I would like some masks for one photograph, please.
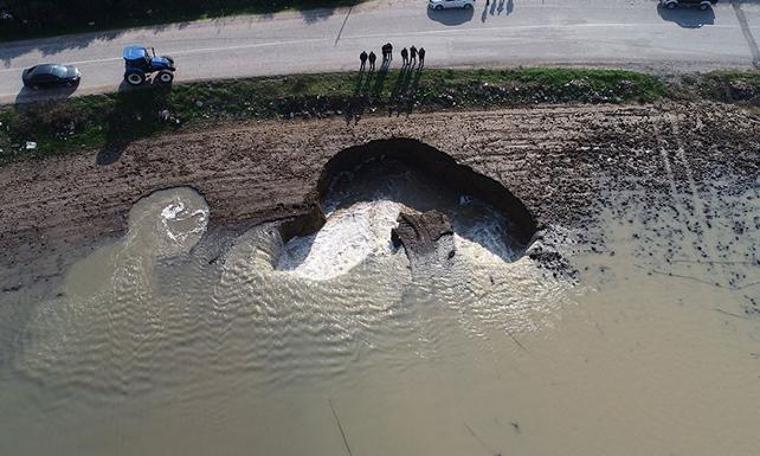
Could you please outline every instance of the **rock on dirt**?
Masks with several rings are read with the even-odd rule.
[[[433,210],[422,213],[401,212],[397,218],[398,226],[392,230],[392,241],[396,247],[403,246],[410,257],[415,256],[423,256],[431,253],[436,250],[436,244],[443,236],[453,236],[453,230],[450,221],[446,215],[436,210]]]

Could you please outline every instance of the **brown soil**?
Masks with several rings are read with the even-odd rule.
[[[13,164],[0,169],[0,215],[0,248],[4,253],[0,262],[0,286],[7,290],[17,287],[18,272],[35,264],[36,277],[58,273],[75,248],[124,233],[128,211],[135,201],[158,189],[188,184],[202,193],[210,204],[212,225],[251,223],[296,216],[310,209],[309,203],[327,161],[343,149],[379,139],[414,138],[451,155],[456,160],[505,185],[541,223],[581,226],[603,202],[602,191],[612,185],[624,187],[627,183],[645,181],[654,194],[667,191],[672,175],[676,186],[686,185],[685,173],[698,182],[716,174],[729,175],[734,182],[754,182],[758,177],[760,117],[732,106],[703,104],[654,106],[550,106],[483,112],[448,112],[400,117],[367,117],[354,126],[337,119],[307,121],[267,122],[211,128],[200,132],[171,135],[131,144],[116,163],[106,166],[96,165],[96,152]],[[689,165],[666,174],[662,156],[682,149]],[[46,268],[38,267],[42,258],[57,258]]]

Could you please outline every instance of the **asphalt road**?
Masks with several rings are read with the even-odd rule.
[[[127,44],[140,43],[155,47],[159,53],[174,56],[178,66],[177,81],[354,69],[358,66],[358,55],[361,50],[378,49],[385,41],[392,41],[397,49],[414,44],[427,49],[427,65],[436,67],[503,66],[542,64],[609,66],[667,71],[706,70],[721,67],[749,68],[760,62],[760,53],[755,37],[760,38],[760,0],[723,1],[713,11],[681,10],[671,11],[659,8],[656,0],[495,0],[486,5],[484,0],[477,0],[475,11],[428,11],[425,0],[375,0],[356,7],[260,16],[246,16],[138,29],[122,30],[0,44],[0,102],[24,101],[39,98],[40,94],[21,89],[21,69],[38,63],[53,62],[76,64],[83,73],[83,81],[74,95],[118,90],[124,76],[120,50]]]

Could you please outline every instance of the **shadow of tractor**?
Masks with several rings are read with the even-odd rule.
[[[176,124],[171,117],[170,102],[171,86],[157,84],[140,87],[132,87],[123,82],[115,96],[115,103],[106,117],[105,145],[97,154],[96,161],[97,165],[110,165],[119,160],[127,146],[134,141],[151,135],[160,130],[165,130],[168,125]]]

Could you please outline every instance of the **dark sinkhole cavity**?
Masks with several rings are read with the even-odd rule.
[[[512,261],[523,255],[537,230],[536,220],[521,201],[499,182],[476,172],[472,168],[457,163],[453,158],[433,147],[413,139],[391,139],[374,141],[342,150],[329,160],[321,173],[314,198],[314,210],[298,219],[283,225],[282,232],[285,242],[293,237],[316,232],[326,218],[340,211],[350,211],[359,203],[395,202],[399,204],[400,212],[415,217],[425,213],[443,216],[457,236],[479,244],[506,261]],[[296,263],[310,254],[311,245],[290,254]],[[412,231],[417,232],[420,226],[414,226]],[[433,243],[440,239],[434,236]],[[405,244],[409,255],[409,246]]]

